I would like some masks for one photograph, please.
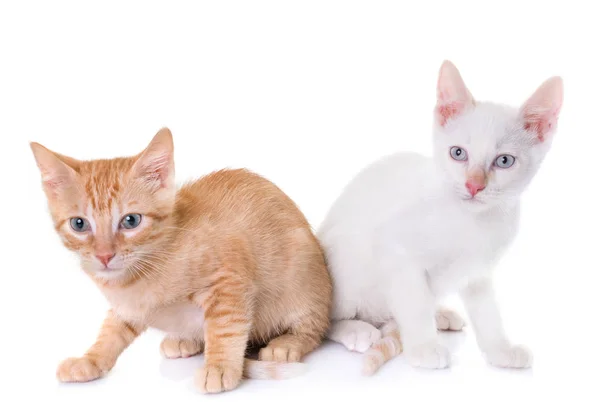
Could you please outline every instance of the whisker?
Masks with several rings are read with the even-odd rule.
[[[149,262],[150,261],[140,259],[139,261],[138,259],[138,267],[142,268],[150,274],[151,273],[157,273],[161,276],[169,279],[170,273],[163,265],[155,263]]]

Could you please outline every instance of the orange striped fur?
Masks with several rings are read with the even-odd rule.
[[[112,305],[96,342],[81,358],[69,359],[60,365],[57,374],[60,381],[87,381],[101,377],[110,370],[123,350],[149,326],[168,332],[160,350],[168,358],[186,357],[204,352],[204,365],[196,374],[197,387],[204,393],[235,389],[243,375],[253,378],[287,378],[302,372],[301,358],[320,344],[328,327],[332,287],[322,251],[307,221],[293,202],[274,184],[246,170],[221,170],[186,184],[177,191],[174,182],[173,144],[170,130],[160,130],[145,151],[134,157],[108,160],[79,161],[53,152],[36,143],[31,145],[39,167],[54,224],[66,247],[79,255],[82,266]],[[123,229],[119,221],[131,213],[141,215],[141,223],[134,230]],[[69,219],[77,217],[88,219],[90,230],[76,233]],[[249,343],[265,345],[259,352],[259,361],[244,358]],[[108,254],[115,254],[106,265],[97,260]]]

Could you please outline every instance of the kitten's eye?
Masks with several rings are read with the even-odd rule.
[[[122,228],[127,229],[133,229],[140,225],[142,219],[142,215],[140,214],[129,214],[125,216],[124,216],[120,224]]]
[[[515,157],[514,157],[510,155],[502,155],[498,156],[494,163],[494,165],[500,168],[508,168],[512,166],[513,165],[515,161]]]
[[[450,149],[450,154],[453,159],[459,161],[466,161],[467,159],[467,154],[466,150],[463,149],[455,146]]]
[[[85,232],[89,230],[90,226],[89,222],[85,219],[80,217],[75,217],[70,219],[70,224],[73,230],[77,232]]]

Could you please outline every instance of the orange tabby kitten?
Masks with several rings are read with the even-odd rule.
[[[82,267],[104,294],[111,306],[96,342],[82,357],[68,359],[59,366],[57,376],[62,381],[90,381],[106,374],[126,347],[149,326],[168,332],[160,349],[167,358],[188,357],[205,351],[205,365],[196,373],[196,384],[201,391],[213,393],[236,388],[243,375],[253,378],[285,378],[299,373],[300,359],[319,345],[328,327],[332,287],[322,251],[305,218],[291,200],[271,182],[246,170],[221,170],[208,175],[177,190],[174,181],[173,143],[170,130],[163,128],[139,156],[106,160],[80,161],[53,152],[36,143],[31,144],[42,178],[54,224],[66,247],[80,255]],[[267,344],[259,353],[259,361],[244,359],[248,343]]]

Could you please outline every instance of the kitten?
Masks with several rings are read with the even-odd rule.
[[[282,378],[294,376],[302,371],[300,359],[319,345],[328,328],[332,286],[322,251],[305,218],[293,202],[274,184],[246,170],[221,170],[176,189],[174,179],[173,143],[170,131],[165,128],[158,132],[147,148],[136,157],[107,160],[79,161],[53,152],[34,142],[31,146],[41,173],[54,225],[65,246],[79,255],[82,267],[104,294],[111,306],[96,343],[81,357],[68,359],[58,367],[58,380],[83,382],[99,378],[109,371],[125,348],[149,326],[168,332],[161,346],[162,354],[170,359],[205,353],[204,366],[196,373],[196,384],[201,391],[213,393],[236,388],[243,375],[253,378]],[[267,344],[259,353],[259,362],[244,358],[248,343]]]
[[[539,87],[520,109],[474,100],[454,65],[446,60],[441,67],[438,82],[433,141],[434,155],[432,159],[406,153],[389,156],[364,169],[346,188],[334,204],[318,232],[334,283],[334,303],[329,338],[359,352],[367,352],[363,372],[371,375],[386,361],[404,350],[410,364],[428,368],[444,368],[450,365],[449,350],[438,342],[436,328],[458,330],[464,326],[462,318],[452,311],[436,308],[436,300],[449,292],[458,291],[464,300],[479,346],[490,364],[502,367],[524,368],[532,365],[532,355],[527,348],[510,343],[503,329],[490,278],[494,266],[517,233],[520,195],[533,178],[550,147],[563,99],[563,85],[560,77],[550,78]]]

